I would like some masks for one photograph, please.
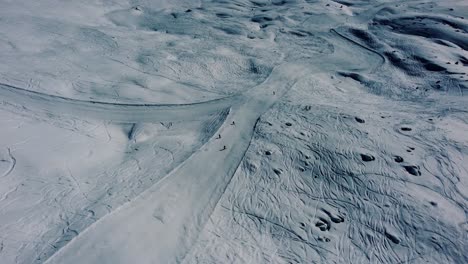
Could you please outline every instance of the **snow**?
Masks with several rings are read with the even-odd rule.
[[[0,263],[468,263],[468,147],[467,52],[468,6],[464,1],[413,1],[199,0],[155,0],[15,1],[2,0],[0,23]]]

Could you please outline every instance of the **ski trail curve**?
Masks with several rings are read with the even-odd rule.
[[[16,165],[16,159],[11,153],[11,149],[9,148],[6,150],[8,151],[8,155],[10,160],[10,165],[9,167],[3,174],[0,178],[2,178],[8,176],[14,169]]]
[[[373,71],[374,71],[379,67],[386,63],[386,59],[385,56],[374,50],[368,47],[367,47],[360,43],[338,32],[334,29],[332,29],[329,31],[344,39],[348,41],[354,45],[358,46],[375,54],[380,57],[381,61],[380,65],[379,65],[372,70]]]
[[[11,102],[21,102],[21,106],[29,108],[35,111],[64,115],[70,115],[93,119],[104,120],[127,123],[144,122],[156,122],[186,120],[216,113],[226,109],[242,100],[242,96],[236,95],[208,101],[188,104],[137,104],[115,103],[74,99],[32,91],[6,84],[0,83],[0,91],[1,103],[6,104],[11,104]]]

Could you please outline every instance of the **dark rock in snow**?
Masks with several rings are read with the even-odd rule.
[[[418,166],[412,165],[407,165],[403,167],[405,168],[405,170],[412,175],[417,176],[421,176],[421,173]]]
[[[404,159],[400,156],[394,156],[394,160],[395,162],[400,163],[404,161]]]
[[[355,120],[359,123],[365,123],[365,120],[358,117],[355,117]]]
[[[365,154],[360,154],[362,160],[366,162],[374,161],[375,159],[376,158],[371,155]]]

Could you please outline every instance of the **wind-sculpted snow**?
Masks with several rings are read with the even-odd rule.
[[[468,168],[460,159],[466,159],[466,139],[445,135],[445,131],[453,129],[444,125],[453,120],[462,130],[466,128],[466,120],[459,119],[467,112],[444,112],[436,108],[428,110],[424,107],[386,101],[361,91],[359,85],[346,83],[337,75],[332,81],[327,73],[306,78],[295,86],[283,103],[278,104],[261,118],[246,156],[225,194],[216,208],[196,247],[183,263],[219,263],[231,258],[233,263],[350,263],[463,263],[467,260],[466,251],[466,179]]]
[[[466,263],[468,243],[468,137],[468,102],[466,98],[468,6],[464,1],[392,1],[224,0],[40,1],[19,1],[3,3],[0,15],[0,263],[416,263]]]

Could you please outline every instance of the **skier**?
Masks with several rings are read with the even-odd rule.
[[[226,150],[226,146],[224,145],[222,149],[219,151],[222,151]]]
[[[221,135],[219,133],[217,139],[221,139]]]
[[[235,125],[235,121],[232,121],[231,125]]]

